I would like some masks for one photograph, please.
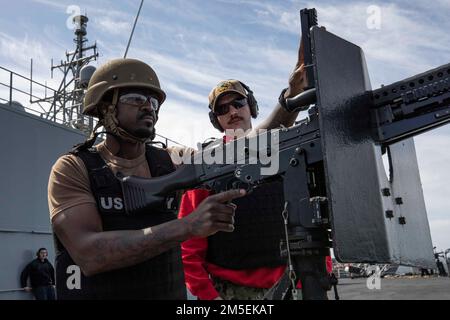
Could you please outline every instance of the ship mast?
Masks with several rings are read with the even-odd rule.
[[[75,39],[74,37],[75,50],[71,52],[66,52],[66,61],[61,60],[59,64],[53,66],[53,59],[51,69],[53,75],[53,69],[58,69],[63,73],[63,77],[58,88],[54,94],[52,105],[49,111],[46,115],[46,119],[58,118],[62,118],[63,124],[65,124],[82,131],[87,135],[92,131],[94,125],[92,117],[82,115],[82,107],[83,99],[88,83],[90,77],[96,69],[88,64],[92,61],[96,61],[99,56],[96,43],[87,47],[87,27],[88,17],[84,15],[78,15],[73,18]]]

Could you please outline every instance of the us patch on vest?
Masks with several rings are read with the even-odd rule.
[[[110,213],[125,213],[124,209],[123,198],[118,196],[114,196],[100,195],[98,198],[97,202],[100,207],[101,212]]]

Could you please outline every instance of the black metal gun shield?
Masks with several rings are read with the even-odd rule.
[[[390,147],[390,160],[392,172],[392,180],[388,179],[383,166],[381,147],[375,143],[372,133],[370,116],[371,96],[369,92],[371,88],[363,51],[357,46],[317,27],[312,28],[313,56],[319,113],[319,121],[327,187],[327,193],[332,225],[334,254],[340,262],[392,263],[433,268],[433,254],[431,238],[413,140],[405,140]]]

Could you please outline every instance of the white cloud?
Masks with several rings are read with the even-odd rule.
[[[375,2],[381,8],[381,30],[369,30],[366,23],[368,17],[367,8],[374,3],[356,1],[341,3],[335,3],[294,1],[289,4],[283,3],[265,2],[256,4],[252,1],[242,1],[254,5],[254,11],[255,15],[252,19],[252,23],[259,24],[285,33],[296,34],[300,33],[299,9],[304,7],[317,8],[319,24],[324,26],[331,32],[360,46],[364,49],[373,81],[376,86],[391,81],[398,80],[399,73],[404,77],[427,70],[436,65],[436,61],[447,62],[446,57],[450,56],[450,49],[447,45],[450,41],[450,36],[446,31],[446,25],[439,24],[428,14],[400,3]],[[434,7],[434,11],[445,11],[449,4],[442,0]]]
[[[33,80],[54,88],[58,83],[56,79],[48,79],[50,74],[50,64],[52,52],[58,51],[55,46],[50,44],[44,45],[41,41],[28,34],[22,36],[16,37],[0,32],[0,50],[1,66],[14,72],[13,79],[13,87],[18,90],[13,90],[13,94],[12,99],[33,110],[42,110],[38,105],[30,105],[28,93],[30,93],[30,82],[21,76],[30,78],[31,74],[30,59],[33,58]],[[0,81],[8,87],[10,83],[10,74],[7,70],[0,69]],[[45,97],[45,88],[34,83],[32,90],[33,95],[41,97]],[[0,96],[3,99],[9,100],[9,88],[1,85]],[[44,108],[50,106],[44,103]],[[50,94],[49,89],[46,94]],[[58,75],[56,70],[55,75]]]
[[[113,35],[122,35],[126,36],[129,35],[132,29],[132,25],[131,22],[127,21],[121,21],[116,18],[115,18],[108,16],[102,16],[94,20],[101,31],[104,31],[109,33]]]
[[[430,226],[433,244],[435,247],[436,245],[438,252],[450,248],[450,232],[449,234],[450,226],[450,218],[448,219],[442,219],[430,220]]]
[[[157,73],[163,77],[184,81],[202,86],[208,86],[212,83],[216,82],[218,79],[207,71],[212,69],[202,70],[199,65],[194,65],[194,66],[187,61],[180,59],[173,55],[164,54],[164,55],[154,50],[141,48],[134,48],[135,56],[140,58],[147,62],[156,69]]]
[[[67,5],[63,4],[59,1],[45,0],[33,0],[31,1],[37,3],[52,7],[58,9],[66,9]]]
[[[30,65],[30,58],[33,57],[38,60],[48,59],[46,52],[45,47],[42,42],[29,37],[27,34],[21,39],[10,36],[0,31],[0,56],[5,61],[9,61],[11,64],[20,66],[23,65]]]
[[[156,126],[156,132],[170,138],[184,145],[196,148],[198,142],[202,142],[209,137],[220,137],[221,133],[213,128],[209,120],[207,107],[205,103],[204,112],[199,112],[199,108],[183,101],[172,99],[167,101],[162,105],[158,122]]]
[[[207,99],[204,95],[197,94],[192,91],[183,89],[174,83],[170,82],[165,84],[164,89],[181,98],[188,100],[188,101],[197,103],[199,105],[206,105]]]
[[[448,151],[450,148],[450,134],[448,134],[448,128],[444,127],[433,132],[426,133],[415,138],[417,155],[427,211],[430,218],[437,218],[441,219],[445,217],[450,217],[450,205],[448,199],[450,195],[450,187],[447,185],[450,180],[450,170],[448,165],[450,162],[450,155]],[[450,241],[448,244],[450,248]]]

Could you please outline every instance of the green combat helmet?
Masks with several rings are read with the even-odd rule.
[[[159,80],[155,72],[150,66],[143,62],[135,59],[115,59],[109,61],[96,70],[89,82],[83,105],[84,105],[83,114],[92,116],[99,117],[97,106],[106,92],[113,89],[127,87],[138,87],[149,88],[157,94],[160,105],[162,104],[166,97],[165,91],[161,90]]]
[[[118,100],[119,89],[128,87],[141,88],[147,88],[156,94],[160,105],[164,102],[166,95],[160,86],[159,80],[155,72],[150,66],[143,62],[135,59],[125,59],[121,58],[108,61],[94,72],[89,82],[83,103],[83,114],[100,119],[92,132],[90,138],[83,143],[79,144],[74,148],[90,148],[94,143],[98,134],[96,130],[103,126],[108,134],[111,134],[124,140],[134,143],[138,142],[145,143],[148,139],[137,137],[120,127],[116,115],[116,108]],[[102,100],[106,94],[113,92],[112,101],[106,102]],[[154,134],[149,139],[154,140]]]

